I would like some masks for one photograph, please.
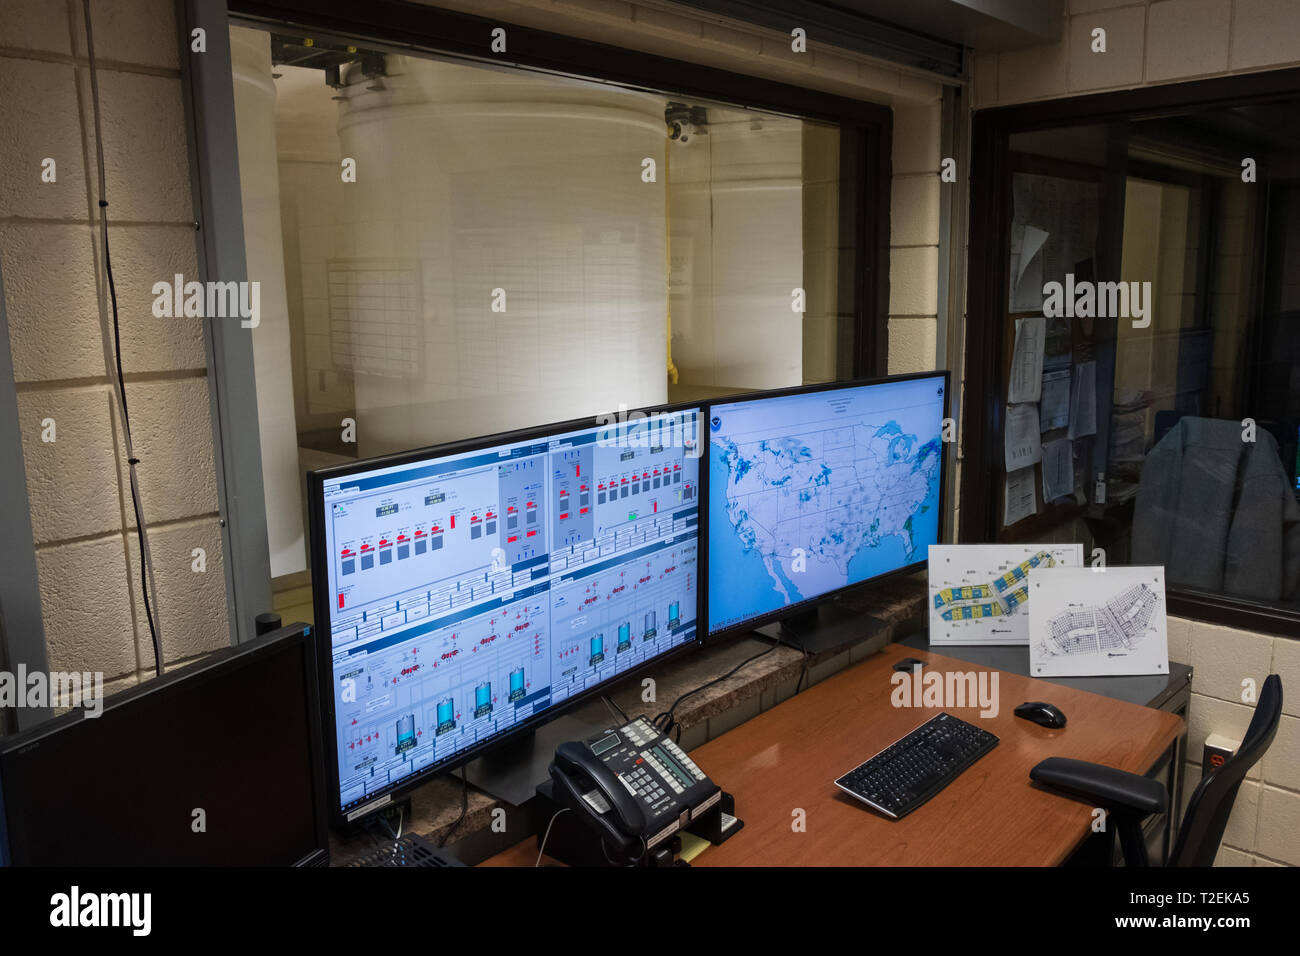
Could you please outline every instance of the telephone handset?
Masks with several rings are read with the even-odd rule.
[[[646,824],[645,813],[612,770],[601,761],[587,744],[577,741],[569,741],[557,746],[551,777],[568,795],[568,802],[577,810],[583,803],[594,811],[580,814],[605,839],[611,848],[616,848],[629,857],[639,850]]]
[[[615,852],[626,862],[636,863],[679,830],[692,825],[721,800],[723,793],[670,737],[664,735],[643,716],[619,728],[608,729],[584,741],[571,741],[559,745],[550,768],[553,800],[575,812],[585,825],[601,836],[606,859],[612,863]]]

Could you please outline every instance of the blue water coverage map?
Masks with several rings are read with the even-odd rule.
[[[793,433],[747,441],[745,435],[713,434],[710,452],[709,620],[712,631],[926,559],[928,545],[938,541],[942,448],[939,416],[917,415],[905,426],[888,417],[876,422],[836,418]],[[915,434],[933,418],[933,434]]]

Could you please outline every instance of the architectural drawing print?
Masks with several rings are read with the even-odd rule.
[[[1035,571],[1030,582],[1030,672],[1034,677],[1157,674],[1168,673],[1167,621],[1162,567],[1110,567],[1102,568],[1045,568]]]
[[[1027,644],[1029,640],[1028,607],[1031,573],[1043,569],[1082,565],[1082,548],[1077,545],[931,545],[928,562],[930,586],[930,638],[932,643],[971,644]]]
[[[1049,619],[1047,633],[1041,637],[1039,652],[1045,657],[1078,654],[1101,654],[1112,657],[1129,655],[1149,635],[1148,626],[1156,607],[1157,595],[1143,582],[1129,588],[1106,604],[1068,610]]]

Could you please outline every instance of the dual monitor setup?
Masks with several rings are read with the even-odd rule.
[[[568,709],[649,665],[711,640],[810,612],[851,586],[921,568],[941,533],[948,376],[943,372],[771,391],[535,428],[329,468],[308,474],[315,627],[294,624],[108,698],[97,716],[78,708],[0,741],[0,864],[197,863],[319,864],[328,861],[328,829],[358,827],[431,777],[485,756],[499,756]],[[675,762],[697,773],[683,753]]]
[[[672,406],[536,428],[327,469],[308,475],[316,617],[319,633],[330,813],[337,826],[365,817],[430,777],[465,763],[510,738],[528,734],[566,708],[650,664],[703,642],[815,609],[847,587],[922,567],[941,530],[946,372],[748,394],[724,401]]]

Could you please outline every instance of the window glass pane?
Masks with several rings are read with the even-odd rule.
[[[231,37],[249,278],[261,282],[261,322],[253,334],[269,538],[275,577],[306,569],[304,471],[329,464],[609,411],[850,377],[856,305],[839,297],[854,266],[851,223],[841,225],[840,132],[834,125],[605,83],[318,42],[307,48],[299,37],[234,26]]]
[[[1059,440],[1068,439],[1071,478],[1066,493],[1047,501],[1042,464],[1035,466],[1035,513],[1004,528],[1006,540],[1078,540],[1105,551],[1107,563],[1165,564],[1171,589],[1222,595],[1300,610],[1300,515],[1297,440],[1300,425],[1300,203],[1300,148],[1290,133],[1300,115],[1300,101],[1218,109],[1103,126],[1083,125],[1011,136],[1012,169],[1056,176],[1071,190],[1094,184],[1097,220],[1095,256],[1072,256],[1076,300],[1056,319],[1046,282],[1062,269],[1045,250],[1023,270],[1017,260],[1028,227],[1054,232],[1053,222],[1028,222],[1018,208],[1013,214],[1008,321],[1037,313],[1049,316],[1040,425],[1044,454]],[[1047,406],[1054,352],[1071,385],[1063,418],[1055,418]],[[1036,286],[1016,293],[1016,270],[1030,276]],[[1078,426],[1090,406],[1096,409],[1095,429]],[[1076,298],[1095,279],[1091,305]],[[1005,381],[1011,385],[1013,366],[1009,353]]]

